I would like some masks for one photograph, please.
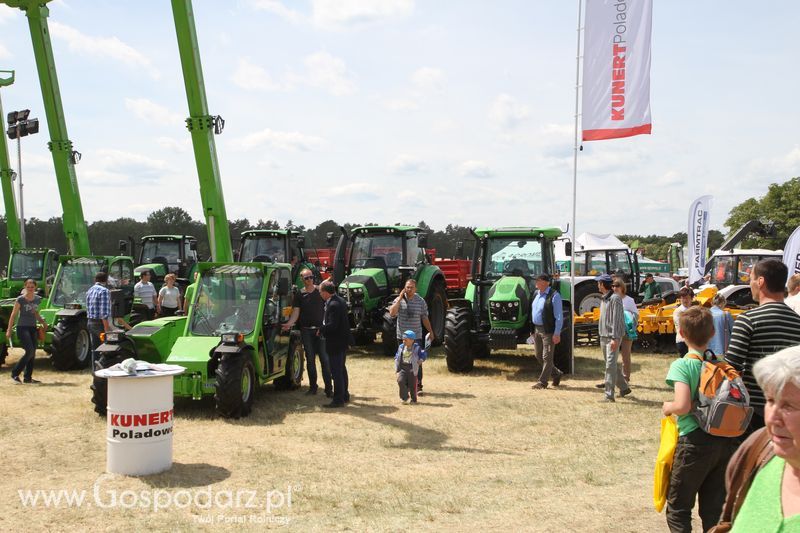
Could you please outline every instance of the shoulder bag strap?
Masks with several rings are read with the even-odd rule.
[[[774,454],[769,436],[764,427],[745,441],[730,460],[726,474],[726,481],[727,495],[719,522],[710,532],[717,533],[728,532],[743,503],[753,479],[758,471]]]

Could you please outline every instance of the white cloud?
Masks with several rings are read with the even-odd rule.
[[[255,9],[270,12],[292,22],[301,22],[305,20],[305,17],[299,12],[286,7],[283,3],[277,0],[252,0],[248,3]]]
[[[423,67],[413,73],[411,79],[415,87],[421,91],[439,93],[443,91],[445,86],[446,78],[443,71],[440,69],[429,67]]]
[[[81,172],[81,177],[86,179],[88,184],[96,186],[127,186],[133,184],[146,183],[150,184],[157,183],[170,172],[170,168],[166,161],[156,159],[143,155],[115,149],[99,149],[91,157],[83,159],[84,168]]]
[[[752,160],[749,165],[749,176],[753,178],[767,178],[784,180],[795,176],[800,175],[800,146],[796,146],[785,155],[768,158],[757,158]]]
[[[268,146],[279,149],[290,151],[304,151],[302,152],[317,150],[326,144],[325,140],[318,137],[305,135],[298,132],[280,132],[269,129],[264,130],[250,134],[246,136],[233,139],[230,143],[233,148],[242,151],[247,151],[260,146]]]
[[[187,152],[191,147],[191,141],[188,136],[183,138],[178,139],[170,137],[166,137],[162,136],[155,139],[156,143],[162,147],[173,152],[180,153]]]
[[[390,168],[393,174],[415,174],[426,170],[426,163],[420,159],[413,156],[403,154],[397,157],[390,164]]]
[[[403,18],[408,16],[414,11],[414,0],[409,0],[312,0],[314,23],[321,28],[330,29],[344,29],[369,25],[390,20]]]
[[[474,160],[469,160],[462,163],[459,168],[459,173],[462,177],[471,178],[484,179],[492,177],[494,174],[491,170],[488,164],[482,161]]]
[[[508,94],[500,94],[490,106],[489,111],[489,120],[498,127],[502,129],[512,129],[516,127],[523,121],[528,118],[530,113],[528,107],[520,103]]]
[[[413,111],[419,109],[419,105],[414,99],[408,99],[398,98],[396,99],[389,99],[383,101],[383,106],[388,109],[392,111]]]
[[[125,98],[125,105],[126,109],[132,112],[141,119],[150,122],[167,126],[179,126],[185,124],[185,118],[182,114],[172,112],[166,107],[145,98]]]
[[[678,171],[670,170],[665,173],[661,176],[655,180],[655,184],[659,186],[666,186],[679,185],[684,183],[684,179]]]
[[[9,21],[14,20],[20,17],[22,13],[18,9],[6,7],[0,8],[0,24],[4,24]]]
[[[114,59],[128,66],[142,69],[154,78],[159,78],[159,73],[148,58],[136,49],[115,37],[98,37],[87,35],[72,27],[55,21],[50,21],[49,25],[51,33],[54,37],[66,41],[70,50],[79,54],[102,58]]]
[[[311,55],[306,57],[304,62],[307,70],[305,80],[307,84],[328,90],[332,95],[341,96],[351,94],[355,92],[356,88],[355,84],[352,80],[352,74],[348,71],[344,61],[323,51]]]
[[[323,89],[336,96],[342,96],[356,93],[356,85],[353,79],[353,75],[347,68],[343,60],[326,52],[322,51],[308,56],[304,59],[305,70],[301,73],[287,73],[280,79],[275,79],[262,67],[253,63],[247,58],[240,59],[232,78],[234,84],[246,90],[267,91],[289,91],[297,85],[303,85]]]
[[[383,189],[374,184],[363,182],[354,182],[334,187],[327,191],[330,196],[337,197],[347,197],[349,201],[355,200],[358,201],[369,201],[378,199]]]
[[[0,59],[7,59],[12,57],[12,53],[2,44],[0,44]]]
[[[247,58],[240,58],[232,79],[235,85],[246,90],[256,90],[277,91],[285,89],[289,87],[284,83],[275,81],[268,73],[265,69],[253,63]]]

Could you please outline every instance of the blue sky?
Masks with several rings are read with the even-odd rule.
[[[226,129],[216,140],[229,218],[274,219],[313,226],[324,220],[389,223],[425,221],[438,230],[447,225],[566,225],[571,219],[573,130],[577,2],[512,1],[316,0],[291,2],[274,0],[195,1],[194,6],[210,111],[226,118]],[[651,67],[653,135],[587,144],[579,157],[578,232],[670,234],[685,230],[690,201],[703,194],[715,195],[711,226],[721,230],[730,208],[751,196],[763,196],[769,184],[800,175],[800,154],[796,23],[800,18],[800,4],[786,0],[767,3],[655,0]],[[169,1],[116,2],[57,0],[50,4],[51,33],[69,134],[83,159],[76,169],[87,221],[128,216],[141,219],[158,207],[180,204],[199,220],[202,216],[195,164],[184,123],[187,110]],[[16,69],[18,82],[0,92],[5,111],[27,107],[44,122],[45,118],[26,21],[20,12],[0,5],[0,68]],[[22,142],[26,216],[44,218],[61,214],[44,126],[41,133]]]

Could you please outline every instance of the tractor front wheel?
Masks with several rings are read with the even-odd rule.
[[[396,318],[391,317],[388,311],[383,314],[381,334],[382,342],[382,351],[385,356],[395,356],[398,348]]]
[[[75,368],[79,369],[87,367],[91,360],[91,351],[90,336],[85,318],[79,319],[61,320],[55,325],[52,343],[51,362],[56,369],[63,371]]]
[[[294,337],[290,340],[289,351],[284,376],[275,380],[275,387],[280,390],[293,390],[299,388],[302,382],[304,367],[304,350],[300,338]]]
[[[239,418],[247,415],[251,412],[256,381],[255,371],[249,353],[243,353],[223,356],[216,369],[215,400],[216,411],[224,418]]]
[[[107,378],[97,377],[94,373],[99,370],[105,369],[119,363],[128,358],[136,356],[134,352],[130,347],[123,344],[120,351],[115,353],[106,353],[94,361],[93,382],[90,388],[92,391],[92,398],[91,400],[94,405],[94,411],[101,416],[105,416],[107,412]]]
[[[595,308],[599,308],[602,296],[598,289],[596,283],[585,283],[576,288],[575,295],[575,304],[576,314],[581,315],[585,313],[590,312]]]
[[[466,307],[454,307],[448,311],[445,322],[444,345],[447,365],[449,372],[464,373],[472,370],[474,363],[473,342],[471,330],[472,319],[471,310]]]
[[[427,302],[429,319],[432,327],[435,338],[433,345],[436,346],[442,344],[445,333],[445,327],[447,308],[447,297],[445,287],[442,281],[438,280],[433,283],[429,297]]]

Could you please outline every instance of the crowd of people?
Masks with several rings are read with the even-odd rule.
[[[692,288],[682,287],[679,293],[680,303],[673,313],[677,359],[671,363],[664,382],[673,390],[672,398],[662,404],[662,414],[676,417],[679,435],[668,489],[666,520],[670,531],[678,532],[692,531],[692,511],[697,501],[704,531],[723,521],[735,531],[800,531],[800,309],[800,274],[788,278],[788,267],[776,259],[764,259],[754,266],[750,280],[750,291],[758,306],[739,315],[736,321],[726,309],[726,298],[718,293],[707,307],[696,305]],[[299,327],[306,356],[310,396],[318,393],[317,359],[319,359],[325,396],[331,400],[324,408],[343,408],[350,400],[346,350],[353,344],[346,302],[330,280],[315,286],[313,272],[302,270],[303,288],[295,293],[291,314],[283,329]],[[605,367],[602,402],[615,402],[615,393],[624,398],[631,394],[631,346],[636,337],[638,310],[622,278],[603,273],[595,278],[601,295],[598,334]],[[401,402],[414,404],[423,393],[423,363],[434,336],[425,300],[416,293],[416,281],[409,279],[389,307],[390,316],[396,317],[396,351],[394,368]],[[743,433],[738,436],[719,436],[709,433],[696,415],[700,376],[706,362],[724,361],[734,369],[745,385],[753,412]],[[532,389],[559,386],[564,373],[554,363],[554,347],[562,342],[563,303],[548,274],[541,274],[535,280],[536,291],[531,304],[531,343],[542,369]],[[31,377],[38,332],[36,324],[47,325],[37,311],[41,298],[36,293],[36,282],[27,279],[23,293],[16,299],[6,334],[10,338],[16,320],[17,335],[25,352],[10,372],[13,382],[38,383]],[[86,295],[88,327],[92,350],[100,345],[100,332],[111,330],[111,303],[107,273],[99,272]],[[134,290],[152,313],[170,317],[183,307],[174,275],[168,275],[160,291],[155,290],[146,271]],[[649,275],[642,288],[646,299],[659,298],[661,291]]]

